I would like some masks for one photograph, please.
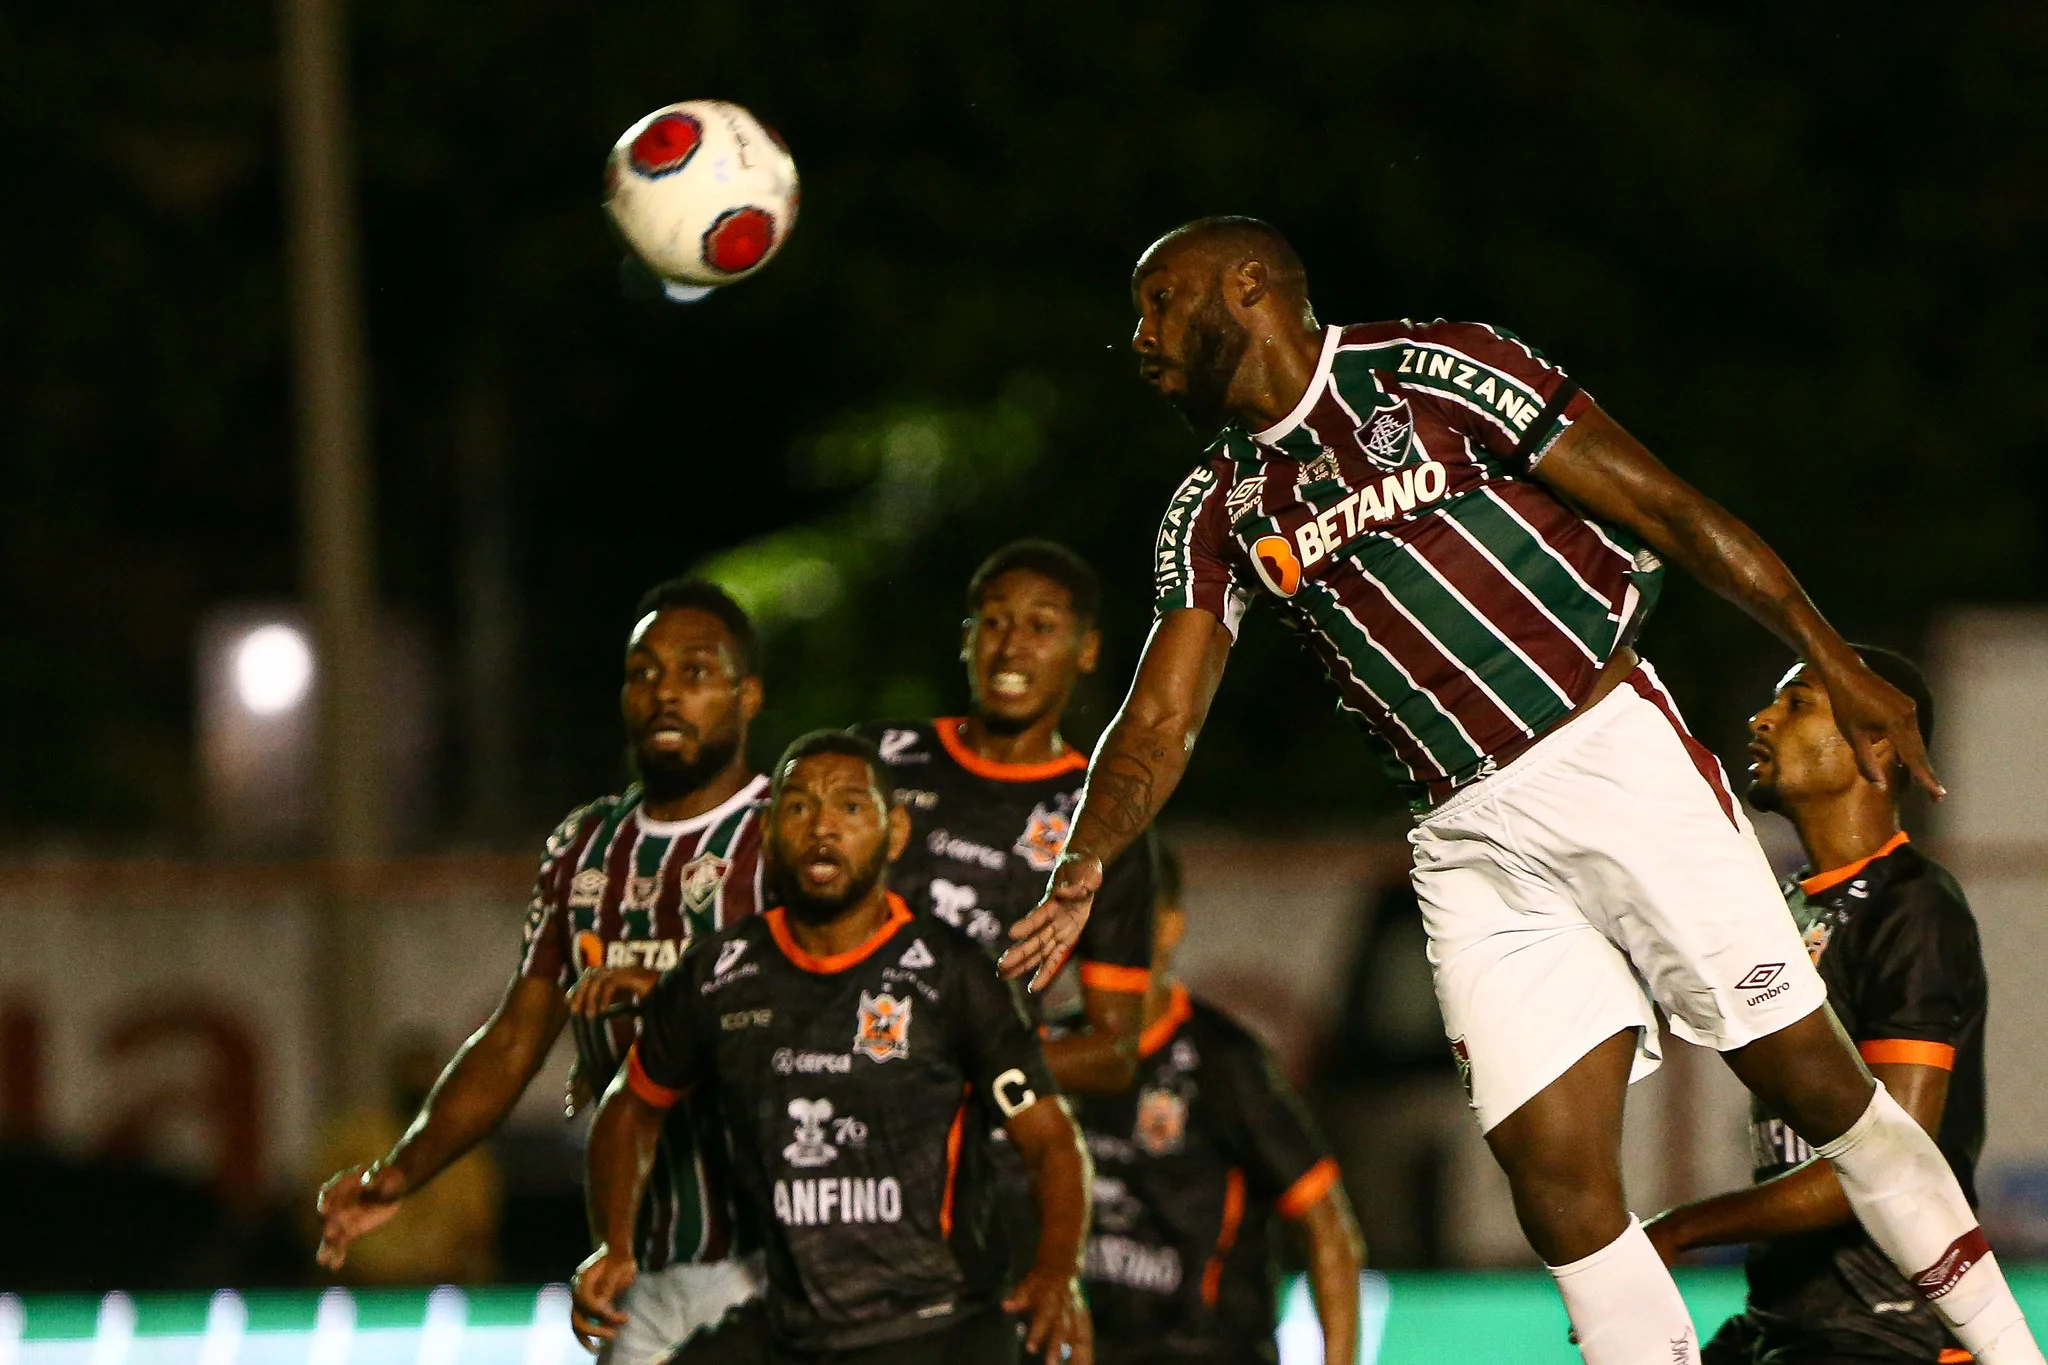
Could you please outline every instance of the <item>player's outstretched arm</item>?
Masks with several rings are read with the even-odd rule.
[[[1082,1138],[1062,1098],[1040,1098],[1009,1115],[1004,1128],[1030,1174],[1039,1211],[1040,1238],[1033,1266],[1004,1304],[1005,1311],[1030,1316],[1025,1346],[1027,1354],[1041,1353],[1049,1363],[1066,1359],[1070,1365],[1092,1365],[1092,1326],[1079,1281],[1089,1212],[1089,1164]]]
[[[323,1232],[315,1259],[328,1270],[340,1269],[353,1242],[392,1218],[404,1197],[422,1186],[499,1126],[542,1064],[568,1016],[562,991],[552,982],[515,975],[493,1016],[456,1053],[406,1132],[388,1155],[375,1162],[339,1171],[324,1184],[316,1199]]]
[[[1009,931],[1014,941],[1000,962],[1003,975],[1013,979],[1033,971],[1032,989],[1047,983],[1077,941],[1108,862],[1130,845],[1154,819],[1182,777],[1224,671],[1233,637],[1220,620],[1204,610],[1189,608],[1169,612],[1154,625],[1126,700],[1096,749],[1061,860],[1052,873],[1045,900]]]
[[[628,1082],[624,1067],[603,1098],[591,1130],[587,1154],[587,1210],[595,1249],[578,1269],[573,1282],[572,1328],[580,1342],[594,1352],[614,1336],[626,1317],[617,1299],[637,1276],[638,1265],[633,1253],[635,1223],[643,1191],[652,1167],[666,1110],[641,1096]]]
[[[1821,615],[1779,557],[1750,528],[1670,471],[1597,406],[1573,424],[1538,462],[1534,475],[1600,520],[1626,528],[1661,555],[1677,563],[1723,597],[1740,606],[1803,657],[1827,687],[1838,725],[1854,749],[1866,778],[1885,785],[1892,755],[1936,798],[1945,794],[1928,761],[1912,701],[1872,672]],[[1878,750],[1888,740],[1890,754]]]
[[[1686,1251],[1715,1246],[1747,1244],[1830,1228],[1852,1222],[1854,1215],[1832,1166],[1823,1159],[1814,1158],[1762,1184],[1714,1196],[1666,1211],[1644,1225],[1647,1234],[1667,1264]],[[1905,1063],[1873,1064],[1870,1069],[1929,1135],[1938,1134],[1948,1090],[1949,1072],[1939,1067]]]
[[[1366,1250],[1342,1184],[1338,1182],[1300,1213],[1296,1220],[1308,1243],[1307,1277],[1323,1334],[1325,1365],[1355,1365],[1358,1352],[1359,1306],[1359,1278]]]

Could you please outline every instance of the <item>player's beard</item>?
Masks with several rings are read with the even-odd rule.
[[[740,736],[734,732],[712,734],[701,740],[691,757],[635,746],[633,764],[642,786],[645,800],[656,805],[685,797],[704,786],[728,766],[739,751]]]
[[[1183,367],[1183,390],[1171,400],[1199,435],[1206,437],[1220,429],[1228,418],[1227,405],[1229,391],[1249,346],[1249,331],[1231,315],[1220,294],[1212,292],[1196,309],[1189,321],[1189,348]]]
[[[1755,810],[1766,813],[1782,813],[1782,795],[1775,785],[1758,780],[1753,780],[1745,793],[1747,802]]]
[[[827,897],[806,893],[796,876],[788,870],[787,860],[778,855],[777,882],[783,893],[783,903],[791,917],[808,925],[822,925],[837,919],[850,907],[866,896],[880,882],[887,865],[886,851],[879,848],[867,865],[850,868],[846,888]]]

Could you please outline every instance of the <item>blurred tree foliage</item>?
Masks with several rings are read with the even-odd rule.
[[[1147,553],[1159,512],[1198,444],[1132,377],[1126,270],[1148,240],[1185,217],[1230,210],[1268,216],[1297,238],[1326,321],[1449,314],[1510,326],[1562,362],[1670,463],[1757,524],[1851,633],[1910,646],[1942,603],[2039,597],[2048,225],[2048,12],[2018,4],[1942,11],[1611,3],[979,6],[921,0],[838,6],[363,2],[352,17],[373,352],[383,593],[454,646],[463,413],[498,411],[515,477],[523,814],[537,823],[616,779],[615,653],[640,588],[703,560],[759,568],[762,537],[800,523],[852,556],[825,582],[831,604],[776,636],[763,753],[802,724],[958,704],[959,587],[982,553],[1014,534],[1054,534],[1091,555],[1107,579],[1111,649],[1076,729],[1091,735],[1112,710],[1147,622]],[[0,8],[0,243],[0,583],[0,826],[23,838],[175,839],[190,810],[190,634],[197,612],[220,598],[290,597],[296,579],[272,4],[75,3]],[[701,94],[746,102],[789,137],[804,173],[803,224],[765,276],[688,309],[627,299],[597,202],[599,165],[616,132],[657,103]],[[1253,624],[1176,812],[1292,829],[1390,818],[1391,797],[1362,743],[1337,737],[1326,691],[1284,630]],[[1783,654],[1734,612],[1680,585],[1647,640],[1702,730],[1725,748]],[[951,435],[906,535],[860,524],[887,515],[890,429]]]

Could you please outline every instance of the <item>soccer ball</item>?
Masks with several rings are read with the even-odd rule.
[[[800,195],[795,164],[780,137],[743,107],[719,100],[691,100],[668,105],[643,117],[626,130],[612,149],[605,172],[605,209],[631,249],[661,279],[670,296],[688,301],[755,273],[773,257],[793,229]]]

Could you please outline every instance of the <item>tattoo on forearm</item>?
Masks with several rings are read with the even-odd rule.
[[[1091,852],[1106,856],[1099,844],[1110,843],[1110,852],[1120,851],[1141,833],[1157,812],[1163,780],[1171,788],[1174,761],[1181,756],[1154,735],[1119,736],[1119,742],[1101,757],[1090,776],[1081,814],[1089,828],[1084,831],[1077,820],[1076,843]]]

